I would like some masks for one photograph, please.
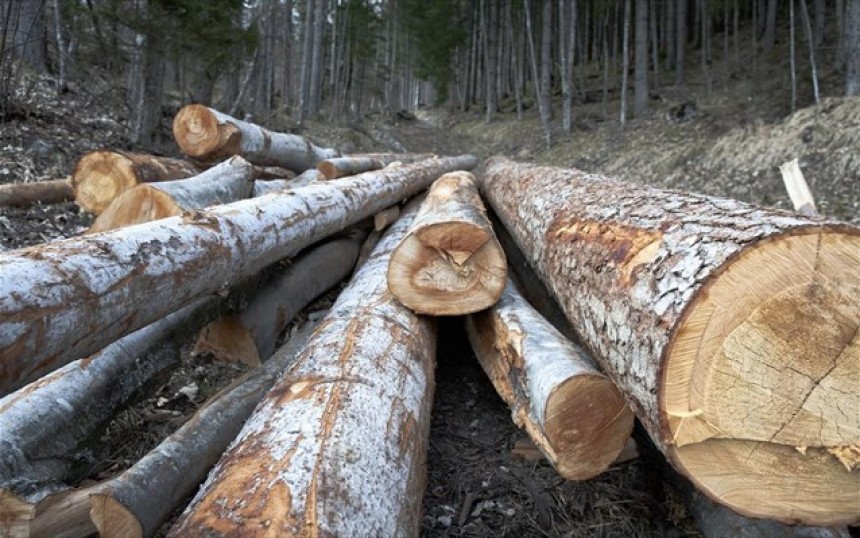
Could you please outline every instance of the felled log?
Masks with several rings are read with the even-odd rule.
[[[49,204],[60,203],[74,199],[74,192],[70,182],[64,178],[63,180],[41,181],[26,183],[16,183],[0,185],[0,206],[27,207],[38,203]]]
[[[170,515],[198,486],[229,444],[236,436],[251,413],[279,376],[305,344],[314,327],[314,323],[308,322],[261,367],[250,371],[214,396],[181,427],[130,468],[114,478],[94,488],[90,500],[91,506],[90,517],[102,538],[141,538],[151,536]]]
[[[52,496],[39,503],[35,510],[35,514],[28,529],[28,536],[32,538],[85,538],[96,534],[97,530],[90,519],[89,512],[91,488],[74,488]]]
[[[327,242],[298,256],[271,282],[260,290],[246,309],[237,315],[224,316],[204,327],[198,335],[194,348],[194,353],[211,353],[217,360],[241,362],[255,367],[272,354],[278,336],[287,324],[306,306],[315,298],[342,281],[351,271],[357,258],[363,234],[356,234]]]
[[[253,196],[260,196],[281,190],[298,188],[305,186],[315,181],[320,181],[324,180],[324,176],[317,169],[312,169],[306,171],[292,179],[276,180],[270,180],[264,181],[258,180],[254,182]]]
[[[426,159],[436,158],[437,154],[425,153],[360,153],[358,154],[351,154],[346,157],[358,159],[371,159],[382,163],[383,167],[393,163],[407,164],[417,162]]]
[[[710,497],[744,515],[812,525],[828,525],[857,522],[860,475],[849,453],[860,445],[860,414],[839,411],[856,408],[860,313],[860,230],[844,223],[756,207],[736,201],[642,187],[576,171],[525,165],[494,157],[489,163],[482,191],[599,363],[626,395],[655,443],[681,473]]]
[[[210,208],[110,232],[0,253],[0,396],[75,359],[85,356],[206,294],[216,292],[269,265],[419,192],[444,172],[473,167],[477,161],[472,155],[428,160],[394,169],[372,172],[335,182],[326,182]]]
[[[338,156],[338,152],[333,149],[317,147],[300,136],[270,131],[255,124],[239,120],[213,109],[193,103],[182,108],[174,118],[173,127],[174,137],[182,151],[197,162],[212,163],[237,155],[241,156],[253,164],[261,166],[276,166],[298,171],[303,171],[315,167],[320,160]]]
[[[485,309],[494,304],[502,294],[508,276],[504,254],[494,235],[472,174],[461,171],[444,175],[433,184],[409,232],[392,254],[388,274],[389,289],[398,300],[418,313],[436,315],[462,315]]]
[[[377,231],[383,231],[390,225],[397,220],[400,214],[400,208],[398,205],[394,205],[376,214],[373,218],[374,224],[373,228]]]
[[[368,157],[360,157],[346,156],[326,159],[321,161],[317,164],[317,169],[324,175],[326,180],[330,180],[365,172],[383,168],[386,165],[380,160]]]
[[[511,408],[513,421],[525,431],[562,477],[572,480],[584,480],[599,475],[612,464],[625,446],[633,427],[634,415],[613,383],[596,368],[586,353],[568,340],[533,309],[509,281],[502,296],[492,308],[466,317],[466,326],[469,339],[478,360],[499,394]]]
[[[97,215],[106,209],[115,198],[127,190],[139,184],[187,178],[199,174],[201,170],[191,162],[183,160],[118,150],[98,150],[86,154],[78,160],[73,171],[72,184],[75,194],[75,200],[82,209]]]
[[[255,183],[252,176],[252,166],[240,157],[234,157],[207,170],[191,178],[180,180],[138,185],[122,193],[97,217],[87,233],[97,233],[178,215],[185,211],[234,202],[251,196]]]
[[[370,259],[345,289],[302,352],[267,395],[169,534],[175,537],[257,535],[284,536],[412,536],[418,535],[434,378],[435,332],[432,318],[419,317],[392,298],[386,286],[385,272],[392,249],[406,231],[417,208],[414,204],[389,230]]]

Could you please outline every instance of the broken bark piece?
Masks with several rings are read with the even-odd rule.
[[[149,184],[138,185],[117,196],[95,221],[86,233],[97,233],[178,215],[190,210],[229,203],[249,197],[254,189],[253,172],[252,166],[240,157],[234,157],[209,169],[196,176],[187,179]]]
[[[98,150],[86,154],[78,160],[72,175],[72,184],[75,194],[75,200],[81,208],[96,215],[101,214],[117,196],[137,185],[141,184],[188,178],[200,173],[201,169],[189,161],[118,150]]]
[[[339,156],[335,149],[317,147],[302,137],[297,135],[270,131],[258,125],[240,120],[210,108],[197,104],[192,104],[182,108],[174,118],[173,127],[174,138],[183,152],[197,162],[212,163],[237,155],[241,156],[253,164],[260,166],[277,166],[296,171],[303,171],[315,167],[320,160]]]
[[[413,536],[419,533],[422,493],[426,475],[425,461],[434,384],[435,330],[433,319],[420,317],[393,299],[387,288],[385,272],[392,249],[406,232],[418,207],[414,203],[389,230],[372,255],[341,295],[298,357],[264,399],[168,536],[178,537],[255,535],[286,536]]]
[[[381,160],[368,157],[358,157],[346,156],[332,158],[321,161],[317,164],[317,169],[324,175],[326,180],[331,180],[343,177],[383,168],[386,165]]]
[[[644,187],[578,171],[528,165],[494,157],[488,163],[482,191],[601,366],[627,396],[643,425],[674,466],[710,497],[745,515],[813,525],[832,525],[859,521],[860,471],[848,471],[827,449],[860,445],[860,414],[839,411],[856,408],[857,373],[860,369],[860,271],[860,230],[848,224],[753,206],[736,201]]]
[[[277,338],[285,326],[306,306],[315,298],[342,281],[352,270],[358,256],[360,245],[364,238],[362,233],[353,236],[336,239],[315,247],[291,260],[288,266],[266,286],[259,290],[248,307],[237,315],[222,317],[206,326],[198,335],[194,348],[194,354],[210,353],[219,361],[236,361],[255,366],[266,360],[274,351]]]
[[[816,215],[817,211],[813,197],[807,183],[799,166],[798,159],[794,159],[779,166],[784,184],[791,200],[795,210],[806,215]]]
[[[509,281],[497,304],[485,311],[470,315],[466,321],[467,333],[476,356],[499,394],[511,408],[513,421],[526,432],[562,477],[572,480],[585,480],[598,475],[610,466],[624,447],[633,427],[634,416],[621,394],[610,380],[600,373],[586,353],[569,341],[534,310]]]
[[[463,170],[446,174],[434,182],[408,234],[392,254],[388,274],[389,288],[398,300],[418,313],[434,315],[462,315],[485,309],[494,304],[502,294],[507,277],[507,268],[504,254],[493,232],[472,174]]]
[[[74,191],[71,184],[67,179],[61,180],[41,181],[25,183],[14,183],[0,186],[0,206],[27,207],[38,203],[47,204],[56,204],[74,199]]]

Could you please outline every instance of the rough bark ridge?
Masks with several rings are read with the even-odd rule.
[[[266,166],[278,166],[297,171],[303,171],[315,167],[320,160],[337,157],[339,153],[334,149],[318,147],[297,135],[269,131],[257,125],[239,120],[217,111],[201,105],[187,105],[177,113],[173,123],[173,131],[175,139],[184,153],[196,161],[210,163],[225,159],[235,155],[240,155],[255,165]]]
[[[499,394],[511,408],[513,421],[528,433],[535,444],[563,477],[572,480],[584,480],[598,475],[610,466],[625,446],[633,427],[634,415],[618,390],[607,377],[599,372],[585,352],[569,341],[534,310],[509,281],[498,304],[485,311],[470,315],[466,322],[468,336],[477,357]]]
[[[596,358],[627,396],[652,438],[677,468],[710,496],[746,515],[817,524],[856,522],[860,473],[851,454],[860,443],[860,416],[838,411],[851,407],[860,356],[860,311],[856,298],[860,292],[860,231],[846,224],[756,207],[735,201],[641,187],[578,171],[518,164],[499,158],[490,160],[483,188],[485,195]]]
[[[472,155],[428,160],[393,169],[372,172],[334,182],[322,182],[299,189],[254,198],[92,236],[70,239],[0,254],[0,395],[13,390],[64,364],[91,353],[121,337],[176,310],[203,295],[221,290],[265,267],[417,193],[447,171],[473,168],[477,161]]]
[[[68,180],[55,180],[51,181],[42,181],[27,183],[20,183],[4,185],[0,185],[0,206],[11,206],[26,207],[37,203],[50,204],[59,203],[74,199],[74,193],[71,184]]]
[[[414,203],[389,230],[368,261],[344,291],[300,355],[265,398],[169,535],[174,537],[201,536],[413,536],[418,534],[425,473],[425,459],[434,382],[435,330],[432,319],[419,317],[398,303],[387,290],[385,274],[391,251],[406,231],[418,207]]]

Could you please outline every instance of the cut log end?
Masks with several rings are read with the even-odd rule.
[[[207,161],[218,157],[214,153],[221,151],[225,140],[229,138],[235,129],[230,129],[230,124],[220,125],[215,115],[211,110],[202,105],[194,104],[183,107],[174,118],[173,127],[174,137],[183,152],[191,158],[202,161]]]
[[[94,222],[92,226],[87,230],[87,234],[102,232],[181,214],[183,209],[175,202],[171,196],[160,190],[147,185],[139,185],[120,194]]]
[[[132,161],[123,154],[112,151],[94,151],[84,156],[77,162],[72,178],[76,201],[81,208],[93,214],[99,214],[107,208],[111,201],[121,193],[137,184]]]
[[[770,517],[785,522],[799,521],[824,525],[860,522],[860,470],[838,455],[860,447],[860,415],[857,411],[856,388],[860,383],[860,258],[859,235],[825,229],[779,238],[748,249],[715,274],[688,308],[668,348],[660,394],[673,448],[671,456],[706,493],[744,514]],[[745,508],[756,506],[755,515]]]
[[[139,521],[129,510],[118,501],[108,495],[98,494],[93,494],[90,498],[91,505],[90,514],[91,519],[98,530],[100,536],[104,538],[143,538],[143,530]]]
[[[206,353],[211,353],[216,360],[228,362],[239,362],[254,367],[261,365],[261,359],[254,338],[247,328],[237,318],[223,317],[212,322],[201,330],[193,350],[194,355]]]

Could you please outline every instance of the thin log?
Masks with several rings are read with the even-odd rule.
[[[242,121],[210,108],[196,104],[184,106],[174,118],[173,127],[174,137],[183,152],[195,161],[207,163],[217,162],[238,154],[253,164],[261,166],[276,166],[298,171],[303,171],[315,167],[319,161],[339,156],[338,152],[333,149],[317,147],[300,136],[270,131],[255,124]]]
[[[156,320],[206,294],[216,292],[269,265],[419,192],[447,171],[472,168],[477,160],[471,156],[427,160],[395,169],[372,172],[333,182],[326,182],[210,208],[110,232],[0,253],[0,396],[71,361],[91,353],[129,333]]]
[[[393,163],[397,163],[406,164],[418,162],[422,160],[435,158],[439,155],[428,153],[363,153],[359,154],[352,154],[345,156],[357,159],[372,159],[381,162],[383,166],[387,166]]]
[[[130,468],[114,478],[94,488],[91,498],[90,517],[102,538],[140,538],[152,536],[159,527],[170,515],[198,486],[229,444],[236,436],[256,406],[305,344],[316,324],[307,321],[302,328],[261,367],[250,371],[214,396],[180,428]]]
[[[90,519],[89,514],[91,488],[74,488],[50,497],[39,503],[35,510],[35,515],[28,530],[30,538],[85,538],[96,534],[97,530]]]
[[[211,353],[216,360],[241,362],[256,367],[274,352],[277,337],[290,321],[314,299],[343,280],[353,270],[364,234],[357,233],[351,236],[333,240],[316,247],[291,260],[289,264],[272,282],[260,289],[248,307],[238,315],[224,316],[204,327],[198,335],[194,348],[194,354]]]
[[[255,166],[254,169],[253,176],[255,180],[265,181],[274,180],[285,180],[294,179],[297,175],[294,171],[279,167],[265,167]]]
[[[478,192],[474,177],[471,173],[459,171],[441,176],[432,186],[410,231],[392,255],[392,261],[388,271],[388,281],[392,294],[405,305],[418,313],[434,315],[462,315],[485,309],[494,304],[502,294],[507,277],[507,269],[504,254],[494,234]]]
[[[78,160],[73,171],[72,184],[75,194],[75,200],[81,208],[97,216],[108,207],[113,199],[132,187],[141,184],[188,178],[200,173],[201,169],[189,161],[118,150],[98,150],[86,154]]]
[[[99,215],[86,233],[97,233],[178,215],[186,211],[233,202],[250,197],[255,185],[252,166],[240,157],[234,157],[209,169],[191,178],[180,180],[138,185],[124,192],[115,198],[108,208]]]
[[[393,299],[387,288],[385,274],[392,249],[405,234],[418,206],[411,203],[400,220],[390,228],[366,264],[344,290],[304,350],[262,402],[168,536],[177,537],[208,536],[415,536],[419,533],[422,493],[426,476],[425,460],[434,383],[435,333],[433,319],[420,317]]]
[[[315,181],[322,181],[325,179],[322,173],[315,169],[311,169],[306,171],[292,179],[274,180],[261,181],[259,180],[254,182],[253,196],[260,196],[274,192],[302,187],[307,185]]]
[[[651,437],[679,472],[691,479],[706,495],[744,515],[812,525],[833,525],[859,521],[860,473],[850,455],[860,444],[860,414],[839,411],[856,407],[856,372],[860,371],[860,271],[860,230],[848,224],[753,206],[736,201],[643,187],[573,170],[517,164],[502,158],[490,159],[482,191],[601,366],[625,394]]]
[[[599,475],[612,464],[625,446],[633,427],[634,415],[615,385],[596,368],[589,356],[555,329],[529,305],[509,281],[498,303],[489,309],[466,317],[466,326],[469,339],[478,360],[499,394],[511,408],[513,421],[525,431],[562,477],[572,480],[584,480]]]
[[[326,180],[330,180],[365,172],[382,169],[385,165],[381,160],[367,157],[357,157],[347,156],[327,159],[322,161],[317,164],[317,169],[324,175]]]
[[[27,207],[38,203],[47,204],[53,204],[74,200],[74,193],[71,183],[66,179],[61,180],[41,181],[26,183],[17,183],[0,185],[0,206]]]
[[[383,231],[394,222],[395,222],[400,215],[400,205],[394,205],[374,215],[373,220],[374,222],[373,229],[377,231]]]

